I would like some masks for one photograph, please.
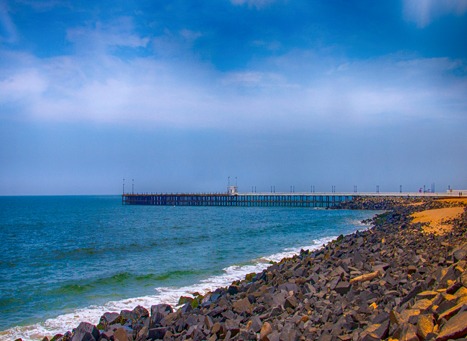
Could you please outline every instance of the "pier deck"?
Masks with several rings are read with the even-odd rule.
[[[228,206],[251,207],[320,207],[327,208],[332,207],[342,202],[349,201],[356,197],[372,196],[385,197],[411,197],[415,198],[420,197],[454,197],[451,195],[436,193],[389,193],[238,193],[234,194],[224,193],[203,193],[197,194],[193,193],[171,194],[122,194],[122,205],[145,205],[168,206]]]

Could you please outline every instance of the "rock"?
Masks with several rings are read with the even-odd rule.
[[[239,323],[235,320],[227,320],[226,322],[225,320],[225,325],[224,325],[226,330],[231,333],[231,336],[234,337],[238,334],[240,330]]]
[[[273,330],[272,327],[269,322],[265,322],[262,326],[260,332],[260,340],[263,341],[270,341],[267,337],[268,335],[272,333]]]
[[[293,325],[289,323],[284,326],[280,334],[280,340],[283,341],[294,341],[298,338],[296,337],[297,333]]]
[[[260,332],[262,325],[261,319],[256,315],[252,317],[250,321],[251,322],[249,326],[247,327],[250,329],[254,332],[256,333]]]
[[[186,314],[194,310],[193,309],[193,308],[191,303],[187,303],[179,310],[184,314]],[[193,300],[192,302],[194,302]]]
[[[250,313],[252,308],[252,306],[247,297],[242,299],[234,302],[232,306],[234,311],[239,314],[242,314],[247,312]]]
[[[186,303],[191,303],[194,299],[193,297],[183,296],[182,295],[179,299],[178,304],[178,306],[188,304]]]
[[[113,336],[114,335],[114,331],[112,330],[107,330],[103,332],[102,332],[100,336],[100,340],[106,340],[110,341],[114,339]],[[144,340],[146,339],[145,337]]]
[[[429,334],[433,332],[434,326],[433,317],[430,315],[420,315],[418,320],[417,327],[417,332],[416,332],[419,337],[424,340],[428,337]]]
[[[408,274],[412,274],[416,272],[417,271],[417,267],[413,265],[409,265],[407,268],[407,272]]]
[[[278,331],[274,331],[268,335],[266,336],[268,337],[266,337],[268,341],[280,341],[280,335]]]
[[[463,245],[452,252],[452,255],[455,262],[461,261],[467,257],[467,244],[465,244]]]
[[[204,318],[204,325],[206,329],[211,330],[211,327],[212,329],[214,323],[212,319],[209,315],[206,315]]]
[[[422,311],[424,311],[430,308],[432,305],[433,304],[431,300],[426,299],[422,299],[417,301],[416,301],[414,305],[413,304],[412,309],[418,309]]]
[[[424,291],[417,294],[417,296],[421,299],[428,299],[430,300],[436,297],[439,293],[435,291]]]
[[[134,308],[132,312],[133,314],[133,319],[137,321],[149,317],[149,313],[147,309],[141,306],[138,306]]]
[[[463,310],[467,310],[467,303],[461,303],[447,310],[440,314],[439,315],[438,319],[440,320],[443,319],[448,319],[452,316],[458,313],[461,309]]]
[[[167,332],[167,328],[165,327],[157,327],[159,328],[155,328],[149,329],[147,338],[151,340],[160,339],[164,339],[164,337]]]
[[[86,322],[81,322],[78,327],[74,330],[71,340],[72,341],[95,341],[99,340],[100,333],[99,332],[96,326]]]
[[[117,323],[124,324],[128,321],[131,321],[133,318],[133,312],[129,310],[123,310],[120,312],[120,316],[118,320],[117,319]]]
[[[423,291],[423,287],[421,285],[417,285],[402,299],[401,304],[403,304],[407,302],[416,296],[421,292]]]
[[[150,328],[154,328],[160,326],[160,324],[161,320],[171,313],[173,313],[173,310],[171,306],[167,304],[157,304],[159,305],[155,305],[151,306],[151,310],[150,325],[149,323]]]
[[[149,331],[148,326],[143,326],[136,334],[135,341],[142,341],[147,340]]]
[[[399,325],[398,329],[395,331],[393,337],[399,340],[410,341],[419,341],[419,339],[417,335],[417,330],[415,326],[411,324],[407,323],[402,323],[404,324]]]
[[[234,295],[238,293],[239,291],[239,287],[236,285],[230,285],[228,289],[229,290],[227,290],[230,295]]]
[[[213,334],[217,334],[223,329],[222,326],[219,322],[215,322],[212,327],[211,329],[211,333]]]
[[[344,281],[340,281],[334,289],[335,291],[341,295],[346,295],[349,291],[351,287],[351,284],[348,282]]]
[[[108,326],[115,323],[120,315],[118,313],[114,312],[107,312],[102,315],[99,322],[98,329],[104,330],[107,329]]]
[[[129,341],[129,336],[125,328],[119,328],[114,332],[113,337],[114,341]]]
[[[369,281],[379,276],[379,271],[374,271],[374,272],[361,275],[362,276],[358,276],[350,280],[350,284],[356,283]]]
[[[436,340],[437,341],[446,341],[450,339],[454,339],[463,337],[467,335],[467,311],[463,311],[454,316],[446,322],[446,323],[442,328]]]
[[[298,304],[297,299],[293,296],[288,296],[285,301],[284,306],[285,309],[289,308],[294,309],[296,308]]]

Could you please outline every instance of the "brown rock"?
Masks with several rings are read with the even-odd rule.
[[[252,305],[251,304],[248,299],[249,298],[243,298],[243,299],[236,301],[233,304],[233,309],[236,313],[241,314],[247,312],[251,312]]]
[[[418,320],[417,327],[417,335],[424,340],[425,339],[426,339],[429,334],[433,332],[434,326],[433,317],[430,315],[421,315]]]
[[[417,295],[418,298],[423,299],[428,299],[430,300],[436,297],[439,293],[435,291],[423,291]]]
[[[123,328],[118,328],[114,333],[113,337],[115,341],[129,341],[129,337],[127,331]]]
[[[418,309],[422,311],[424,311],[430,308],[432,305],[433,304],[431,300],[426,299],[422,299],[417,301],[416,301],[414,305],[413,304],[412,309]]]
[[[250,329],[256,333],[260,332],[262,325],[260,318],[256,315],[252,317],[252,318],[248,323],[248,329]]]
[[[272,327],[269,322],[265,322],[262,326],[260,332],[260,340],[263,341],[268,341],[270,340],[266,337],[273,332]]]
[[[415,326],[411,324],[407,323],[402,323],[394,333],[393,337],[401,341],[419,341],[419,339],[417,335],[417,330]]]
[[[460,247],[453,251],[452,255],[455,261],[460,261],[466,258],[467,256],[467,244],[464,244],[464,245]]]
[[[213,326],[214,323],[211,317],[207,315],[206,315],[204,319],[204,326],[209,330],[211,330]]]
[[[400,315],[402,320],[405,322],[409,322],[414,317],[418,317],[420,314],[420,310],[418,309],[407,309],[403,311],[402,311]]]
[[[386,338],[388,333],[389,325],[389,320],[386,320],[386,321],[380,324],[373,324],[369,326],[364,330],[360,336],[363,340],[380,340]]]
[[[417,271],[417,267],[413,265],[409,265],[411,266],[408,266],[407,270],[408,274],[412,274],[416,272]]]
[[[296,308],[298,304],[297,300],[294,296],[291,296],[287,297],[284,304],[284,308],[290,308],[294,309]]]
[[[293,325],[289,324],[286,324],[283,328],[280,335],[280,340],[285,341],[295,341],[297,338],[296,331]]]
[[[442,328],[436,340],[437,341],[445,341],[450,339],[454,339],[463,337],[467,335],[467,310],[459,313],[453,317],[449,320],[447,322]]]
[[[366,274],[364,274],[360,276],[358,276],[350,280],[350,284],[361,282],[369,281],[379,276],[379,271],[374,271],[374,272]]]
[[[222,326],[219,322],[215,322],[217,323],[214,323],[211,329],[211,333],[213,334],[216,334],[220,332],[222,328]]]
[[[467,287],[467,271],[464,271],[461,276],[461,281],[464,287]]]
[[[439,315],[438,319],[440,320],[444,318],[444,319],[448,319],[459,312],[464,306],[467,308],[467,304],[463,303],[461,303],[447,310]]]
[[[467,296],[467,288],[463,286],[454,294],[457,297],[463,297]]]

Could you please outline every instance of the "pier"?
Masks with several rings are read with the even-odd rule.
[[[287,194],[283,193],[273,194],[252,193],[250,194],[238,194],[234,195],[224,194],[124,194],[121,202],[125,205],[148,205],[189,206],[228,206],[251,207],[323,207],[327,208],[335,205],[340,202],[352,200],[352,195],[346,195],[334,194],[329,195],[313,194],[297,194],[299,193]]]
[[[354,198],[359,197],[410,197],[414,198],[423,197],[437,197],[441,198],[454,196],[443,193],[420,193],[416,192],[406,193],[396,193],[392,192],[388,193],[238,193],[234,191],[230,191],[226,193],[211,193],[191,194],[187,193],[175,194],[122,194],[122,205],[144,205],[167,206],[227,206],[250,207],[306,207],[329,208],[346,201],[350,201]]]

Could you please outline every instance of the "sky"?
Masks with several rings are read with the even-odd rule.
[[[233,185],[236,180],[240,191],[269,191],[273,185],[276,191],[310,191],[312,186],[318,191],[345,191],[374,192],[379,185],[380,191],[417,191],[424,186],[442,191],[467,188],[467,0],[304,0],[118,1],[0,0],[0,195],[121,194],[124,182],[126,191],[145,192],[225,192],[229,176]]]

